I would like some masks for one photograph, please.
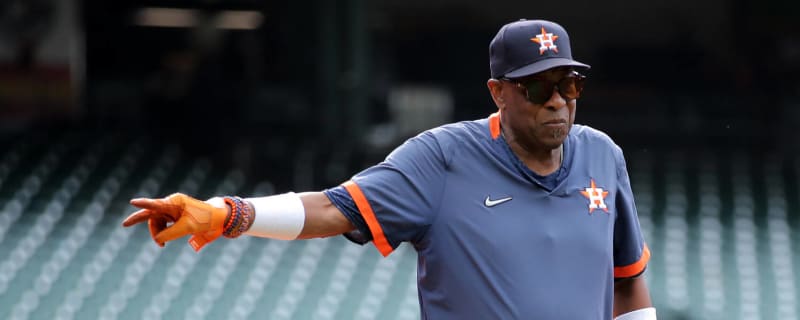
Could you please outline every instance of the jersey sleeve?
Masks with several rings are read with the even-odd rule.
[[[354,234],[358,236],[358,242],[371,241],[385,257],[404,241],[414,241],[424,233],[434,218],[445,182],[446,158],[439,142],[432,132],[425,132],[407,141],[391,153],[384,161],[357,174],[350,180],[337,187],[324,191],[329,198],[356,227],[358,232],[347,236],[352,239]]]
[[[624,158],[618,148],[617,157],[617,161],[618,189],[614,200],[617,213],[614,229],[614,274],[615,278],[628,278],[637,276],[643,272],[650,258],[650,252],[643,238],[641,231],[630,182]]]

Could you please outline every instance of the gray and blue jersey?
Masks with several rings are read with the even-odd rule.
[[[324,191],[334,204],[385,257],[404,241],[412,244],[418,253],[418,286],[422,319],[612,319],[614,279],[633,277],[643,272],[649,258],[649,252],[641,234],[625,162],[621,149],[604,133],[586,126],[574,125],[564,143],[564,161],[549,184],[529,169],[516,157],[500,133],[498,113],[486,119],[450,124],[426,131],[407,141],[395,150],[382,162],[359,173],[343,185]]]

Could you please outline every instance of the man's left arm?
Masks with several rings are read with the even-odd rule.
[[[652,305],[648,288],[643,275],[616,281],[614,288],[614,296],[613,313],[616,320],[655,320],[655,310]]]
[[[613,314],[616,320],[656,320],[656,311],[653,307],[649,292],[644,276],[644,272],[650,257],[650,252],[643,237],[638,219],[638,215],[624,157],[619,147],[616,154],[617,158],[617,168],[618,186],[615,199],[615,207],[618,213],[614,228],[614,257],[615,265],[614,272],[615,280],[614,287]]]

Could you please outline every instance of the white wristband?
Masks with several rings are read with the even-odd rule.
[[[250,227],[244,234],[252,236],[271,238],[285,240],[295,240],[301,232],[303,228],[305,220],[305,209],[299,196],[292,192],[288,193],[272,196],[244,199],[253,205],[255,213],[255,219]]]
[[[614,320],[656,320],[656,309],[652,307],[648,307],[650,308],[645,308],[632,311],[618,316]]]

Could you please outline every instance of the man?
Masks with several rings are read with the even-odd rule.
[[[280,239],[302,239],[347,234],[352,241],[371,241],[385,257],[404,241],[411,243],[418,253],[418,285],[422,319],[656,319],[642,274],[650,255],[642,237],[622,151],[606,134],[586,126],[573,125],[577,99],[581,94],[585,77],[578,72],[590,67],[572,59],[568,35],[560,25],[544,20],[522,20],[504,25],[489,45],[491,78],[486,85],[499,110],[486,119],[449,124],[421,133],[394,150],[385,161],[358,174],[344,184],[324,191],[244,199],[235,197],[213,198],[204,202],[178,193],[163,199],[135,199],[130,202],[141,209],[124,220],[125,227],[148,220],[153,239],[160,245],[188,234],[195,250],[222,235],[233,238],[242,234]]]

